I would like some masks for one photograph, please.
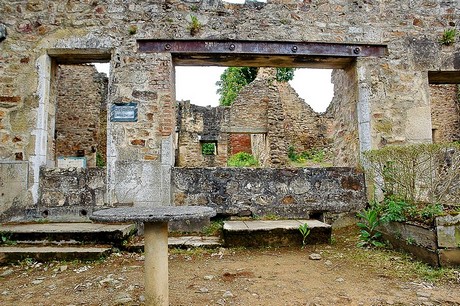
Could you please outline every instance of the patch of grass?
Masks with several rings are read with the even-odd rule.
[[[301,167],[310,165],[314,164],[315,165],[328,166],[326,153],[323,149],[317,149],[313,148],[302,152],[297,152],[294,146],[290,146],[288,149],[288,157],[292,165],[297,167]]]
[[[253,155],[244,152],[240,152],[233,155],[228,159],[227,164],[230,167],[256,167],[258,166],[258,162]]]
[[[220,220],[215,220],[211,221],[210,225],[204,227],[203,232],[204,235],[209,236],[221,236],[223,227],[224,220],[222,219],[218,219]]]

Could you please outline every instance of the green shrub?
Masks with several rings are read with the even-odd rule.
[[[380,223],[379,216],[379,210],[375,207],[371,207],[357,214],[357,216],[362,220],[356,224],[360,229],[360,234],[359,239],[358,246],[363,247],[369,246],[380,247],[384,246],[384,243],[380,242],[380,239],[382,235],[377,229],[377,228]]]
[[[258,166],[258,162],[254,157],[253,155],[244,152],[240,152],[233,155],[228,159],[227,164],[228,166],[233,167],[254,167]]]
[[[300,163],[304,163],[308,161],[316,163],[320,163],[324,162],[326,155],[324,150],[322,149],[318,149],[314,148],[298,153],[297,153],[295,148],[293,146],[289,146],[288,151],[288,157],[291,161]]]
[[[215,150],[216,146],[215,143],[211,143],[211,142],[209,143],[202,143],[202,154],[205,155],[215,155]]]

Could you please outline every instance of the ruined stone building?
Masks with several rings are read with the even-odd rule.
[[[287,82],[276,82],[276,69],[260,68],[257,78],[241,90],[233,104],[229,107],[220,106],[211,108],[192,105],[188,102],[179,102],[178,113],[178,151],[176,155],[177,161],[176,166],[183,167],[200,167],[226,166],[229,156],[241,152],[252,154],[256,157],[261,167],[274,167],[287,166],[288,147],[292,146],[301,152],[313,148],[328,148],[333,139],[327,133],[332,121],[328,114],[318,114],[314,112]],[[201,148],[203,143],[213,142],[216,147],[215,155],[204,155]]]
[[[351,0],[273,0],[232,4],[218,0],[84,1],[19,0],[0,2],[0,209],[2,221],[66,214],[85,216],[95,209],[117,205],[151,206],[168,205],[208,205],[225,214],[260,214],[274,212],[288,216],[335,215],[356,211],[365,205],[365,189],[362,173],[353,169],[359,164],[361,152],[386,146],[459,140],[458,84],[460,80],[460,44],[457,37],[452,43],[442,37],[447,29],[459,29],[460,5],[458,1],[435,0],[423,1],[401,0],[375,1]],[[319,117],[303,104],[282,102],[297,100],[288,86],[266,82],[262,77],[245,88],[231,109],[204,109],[183,103],[176,108],[174,67],[179,66],[210,66],[235,66],[318,68],[333,69],[334,97],[325,117]],[[284,169],[285,150],[293,143],[297,146],[330,145],[336,167],[320,169]],[[204,168],[204,162],[221,166],[221,152],[232,153],[238,143],[248,150],[249,134],[252,152],[268,167],[259,169]],[[216,156],[202,157],[190,141],[193,135],[199,135],[198,143],[217,143]],[[88,63],[110,63],[110,74],[105,82]],[[208,129],[206,119],[216,118],[217,130]],[[174,167],[194,158],[194,168]],[[81,74],[87,76],[77,82],[71,80]],[[105,167],[94,167],[97,161],[104,161]],[[86,159],[86,167],[74,164]],[[256,102],[258,113],[251,112]],[[200,26],[191,22],[196,18]]]

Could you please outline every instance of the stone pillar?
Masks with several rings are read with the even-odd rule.
[[[114,67],[112,75],[112,87],[114,91],[110,96],[109,113],[113,103],[137,103],[138,117],[137,122],[108,122],[108,147],[107,151],[108,181],[108,198],[109,204],[119,203],[124,204],[132,203],[136,206],[157,206],[170,205],[170,169],[173,164],[174,155],[175,105],[174,76],[174,69],[170,54],[134,53],[136,54],[126,54],[121,68]]]
[[[144,224],[145,248],[145,269],[144,273],[145,283],[146,305],[159,306],[169,306],[168,277],[168,222],[158,223],[150,223],[148,222]]]

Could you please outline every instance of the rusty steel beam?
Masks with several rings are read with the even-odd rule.
[[[139,52],[145,52],[183,54],[190,54],[227,55],[233,54],[238,55],[262,55],[289,56],[293,57],[302,56],[341,57],[380,57],[386,54],[386,45],[356,44],[322,43],[318,42],[271,42],[259,41],[205,40],[138,40]]]

